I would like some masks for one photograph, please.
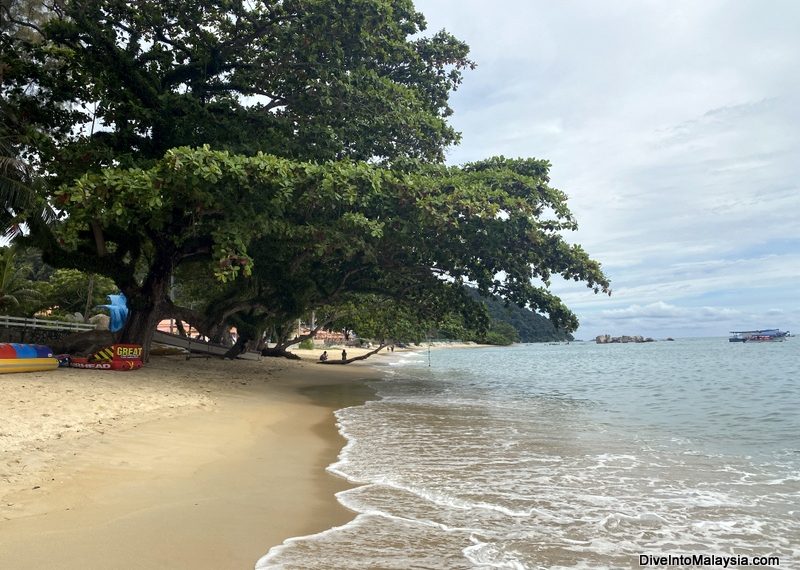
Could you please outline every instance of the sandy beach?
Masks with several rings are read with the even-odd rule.
[[[353,514],[338,504],[333,494],[349,485],[325,471],[343,445],[331,411],[366,400],[372,393],[358,380],[377,376],[372,367],[382,356],[344,366],[322,366],[312,361],[321,351],[308,351],[301,362],[276,359],[226,361],[202,358],[156,357],[141,371],[122,373],[70,369],[0,376],[0,568],[119,569],[226,569],[251,568],[272,547],[289,537],[313,533],[350,520]]]

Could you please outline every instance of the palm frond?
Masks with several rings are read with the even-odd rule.
[[[18,210],[28,208],[34,203],[34,194],[31,188],[20,180],[16,180],[7,176],[0,175],[0,199],[3,203],[6,209]]]
[[[16,297],[12,295],[7,294],[0,296],[0,307],[11,306],[16,307],[20,305],[19,301]]]

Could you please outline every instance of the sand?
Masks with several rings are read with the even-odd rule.
[[[226,569],[251,568],[271,547],[290,537],[312,533],[349,521],[354,515],[336,502],[334,494],[350,484],[325,472],[344,444],[335,426],[333,410],[365,401],[371,393],[359,380],[378,376],[371,365],[386,357],[379,356],[346,366],[324,366],[313,362],[321,351],[304,351],[304,363],[270,358],[259,362],[155,357],[142,371],[118,372],[60,369],[48,372],[0,375],[0,568],[18,569]]]

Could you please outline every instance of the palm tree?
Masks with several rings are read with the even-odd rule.
[[[0,138],[0,200],[3,205],[0,215],[0,229],[5,237],[10,238],[18,234],[20,230],[20,221],[18,213],[26,210],[33,205],[33,191],[23,182],[27,177],[26,167],[22,162],[10,156],[4,141]]]
[[[40,295],[27,278],[30,268],[26,266],[18,267],[16,263],[16,250],[12,247],[6,247],[0,254],[0,312],[5,313],[12,312],[22,305],[38,299]]]
[[[16,150],[19,137],[15,137],[5,125],[10,124],[13,117],[8,109],[0,107],[0,204],[0,234],[7,239],[11,239],[22,234],[23,225],[33,217],[47,225],[52,224],[58,216],[49,204],[41,204],[37,198],[36,185],[38,181],[29,165],[19,159]]]
[[[16,156],[15,139],[9,126],[13,123],[13,115],[4,105],[0,107],[0,202],[3,206],[0,210],[0,230],[4,236],[8,238],[13,237],[19,233],[20,213],[28,210],[34,204],[34,194],[27,182],[31,181],[30,173],[26,164]]]
[[[0,95],[0,205],[0,242],[21,235],[26,222],[42,222],[47,227],[55,221],[56,212],[39,198],[36,186],[41,180],[26,161],[21,158],[20,151],[24,147],[26,126],[20,117],[14,104]],[[57,13],[59,7],[34,0],[0,0],[0,30],[6,39],[12,37],[38,43],[44,39],[43,27],[45,23]],[[9,67],[6,62],[0,60],[0,83],[3,83],[3,76]]]

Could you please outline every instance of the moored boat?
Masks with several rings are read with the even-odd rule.
[[[761,330],[739,331],[731,331],[730,334],[729,342],[779,342],[785,340],[789,335],[789,331],[782,331],[778,329],[763,329]]]

